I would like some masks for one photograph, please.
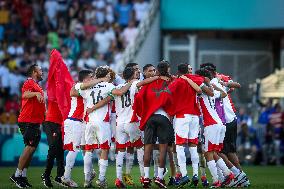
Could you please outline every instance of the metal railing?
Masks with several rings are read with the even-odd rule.
[[[125,65],[130,62],[134,61],[136,56],[137,56],[138,52],[142,45],[150,30],[152,24],[155,18],[155,17],[159,11],[159,7],[160,1],[158,0],[153,0],[150,2],[149,9],[147,16],[139,23],[138,29],[138,33],[134,41],[134,43],[131,43],[127,45],[123,53],[121,60],[117,62],[116,66],[114,69],[115,72],[120,73],[123,71],[124,65]]]

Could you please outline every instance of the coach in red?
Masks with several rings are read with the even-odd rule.
[[[43,91],[38,82],[42,80],[43,73],[41,69],[38,65],[34,64],[28,68],[27,74],[29,78],[24,82],[22,89],[22,97],[21,110],[20,114],[18,118],[18,124],[21,132],[23,136],[25,147],[19,159],[18,167],[15,173],[10,178],[11,181],[15,183],[18,188],[31,187],[28,181],[27,176],[27,169],[32,159],[33,154],[38,146],[41,136],[40,125],[44,120],[45,108],[44,97]]]

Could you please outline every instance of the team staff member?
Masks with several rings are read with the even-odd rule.
[[[22,97],[21,110],[20,114],[18,118],[18,124],[21,132],[23,136],[25,147],[20,157],[17,169],[15,173],[10,178],[11,181],[15,183],[18,188],[31,187],[28,181],[27,176],[27,169],[32,159],[33,154],[35,151],[39,143],[41,137],[40,124],[44,121],[45,107],[44,99],[43,95],[43,91],[38,82],[42,80],[43,74],[41,68],[36,64],[34,64],[29,67],[27,72],[28,78],[24,83],[22,89]]]

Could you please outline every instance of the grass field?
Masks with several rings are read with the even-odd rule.
[[[252,185],[248,188],[255,189],[261,188],[274,189],[284,189],[284,167],[260,166],[251,166],[249,167],[244,167],[244,169],[247,174],[248,175]],[[9,176],[15,171],[15,167],[0,167],[0,188],[16,188],[9,180]],[[34,188],[43,188],[40,177],[43,171],[44,167],[33,167],[28,170],[28,177],[30,181]],[[72,177],[79,185],[81,188],[83,185],[84,176],[83,173],[83,167],[75,167],[73,170]],[[108,184],[109,188],[115,188],[114,181],[116,177],[115,168],[116,166],[112,165],[108,167],[107,176]],[[141,188],[141,185],[139,183],[139,170],[137,166],[135,166],[132,175],[137,185],[135,188]],[[53,176],[56,176],[55,169],[53,171]],[[208,173],[209,180],[211,179]],[[169,177],[167,175],[166,179]],[[201,186],[198,188],[202,188]],[[133,187],[128,187],[131,188]]]

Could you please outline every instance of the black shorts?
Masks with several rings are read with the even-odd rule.
[[[174,132],[173,127],[171,123],[168,118],[162,115],[158,114],[153,114],[149,119],[146,124],[146,126],[144,132],[144,144],[156,144],[156,142],[158,137],[158,140],[159,144],[172,144],[174,141]]]
[[[231,153],[236,153],[236,148],[237,132],[237,121],[235,118],[235,120],[231,122],[226,124],[226,131],[224,140],[223,145],[222,153],[226,154]]]
[[[23,136],[25,146],[28,146],[37,147],[40,141],[41,137],[40,124],[30,123],[24,123],[20,122],[22,123],[18,123],[20,130],[20,131]]]

